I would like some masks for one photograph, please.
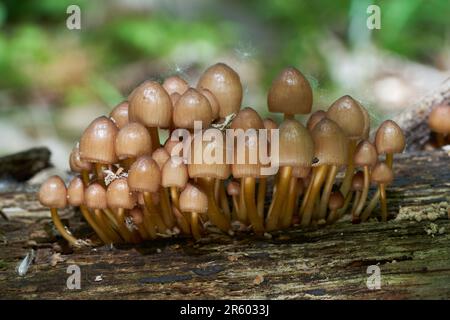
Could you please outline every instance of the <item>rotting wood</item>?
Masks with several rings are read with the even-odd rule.
[[[26,216],[0,222],[0,298],[43,298],[86,299],[183,299],[218,298],[227,299],[250,298],[291,299],[357,299],[450,298],[450,221],[446,216],[450,201],[450,156],[443,152],[401,154],[395,159],[394,166],[396,176],[394,184],[388,188],[389,214],[394,215],[400,211],[423,212],[419,220],[429,216],[437,220],[374,222],[352,225],[348,220],[320,229],[306,231],[295,229],[274,233],[271,239],[254,237],[239,233],[235,238],[214,234],[196,244],[190,240],[182,239],[157,240],[136,247],[102,248],[85,248],[72,252],[63,246],[61,256],[64,260],[51,267],[50,262],[55,249],[54,235],[49,237],[49,219]],[[35,211],[34,217],[42,211],[33,194],[13,193],[0,194],[0,201]],[[38,255],[25,277],[19,277],[15,272],[16,265],[26,254],[33,247]],[[77,264],[81,269],[81,290],[67,290],[67,266]],[[366,283],[368,278],[367,269],[368,265],[379,265],[381,273],[381,290],[368,290]],[[70,209],[64,215],[78,234],[86,235],[89,230]],[[262,275],[264,280],[260,285],[254,279]],[[94,281],[101,274],[102,281]]]

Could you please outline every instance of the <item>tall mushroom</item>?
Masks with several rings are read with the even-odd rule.
[[[445,104],[441,104],[435,107],[434,107],[429,116],[428,120],[428,124],[431,130],[436,133],[437,147],[442,147],[445,143],[445,136],[450,134],[450,105]]]
[[[198,241],[201,237],[201,228],[199,220],[199,214],[207,212],[209,203],[207,195],[198,188],[191,184],[187,184],[185,188],[180,195],[180,207],[181,211],[190,213],[191,217],[191,230],[194,237]]]
[[[128,169],[137,157],[150,153],[152,149],[152,144],[150,135],[145,127],[139,123],[133,122],[122,127],[119,131],[116,137],[115,146],[115,151],[118,158],[124,165]]]
[[[382,221],[385,222],[387,221],[387,205],[385,187],[392,182],[393,178],[393,173],[391,169],[388,165],[383,162],[378,162],[375,166],[372,172],[372,181],[378,183],[378,189],[380,193],[380,199],[381,209]]]

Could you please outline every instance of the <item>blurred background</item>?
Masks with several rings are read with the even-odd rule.
[[[109,113],[112,108],[127,96],[136,85],[147,79],[161,80],[170,75],[179,74],[195,86],[198,76],[206,67],[217,62],[226,62],[239,73],[245,90],[244,106],[250,106],[267,116],[266,94],[273,78],[284,66],[293,65],[306,75],[314,88],[314,109],[326,108],[341,95],[349,94],[358,99],[369,109],[373,126],[410,106],[423,95],[437,86],[450,75],[450,1],[446,0],[347,0],[254,0],[244,1],[172,0],[124,0],[102,1],[76,0],[51,0],[29,1],[2,0],[0,6],[0,155],[14,152],[35,146],[46,145],[52,150],[54,164],[61,169],[68,168],[68,155],[84,128],[97,116]],[[81,10],[81,30],[69,30],[66,26],[67,6],[77,4]],[[381,30],[369,30],[366,24],[368,17],[367,9],[373,3],[381,8]]]

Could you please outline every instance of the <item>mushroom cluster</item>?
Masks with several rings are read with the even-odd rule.
[[[251,231],[261,234],[294,226],[308,227],[334,223],[347,213],[351,213],[353,221],[365,221],[370,217],[377,204],[381,204],[381,220],[387,221],[386,186],[393,181],[393,154],[402,152],[405,145],[404,135],[396,123],[390,120],[383,122],[378,129],[373,143],[369,141],[370,122],[367,111],[359,102],[347,95],[338,99],[326,110],[317,111],[311,114],[305,127],[294,115],[308,115],[311,111],[313,102],[312,87],[300,71],[292,67],[283,69],[270,88],[267,101],[269,111],[284,114],[284,121],[279,125],[271,119],[262,119],[253,108],[241,108],[243,90],[239,75],[226,64],[219,63],[207,69],[201,76],[195,88],[178,76],[169,77],[161,84],[155,81],[146,81],[133,90],[127,100],[116,106],[108,116],[102,116],[91,122],[72,151],[69,160],[71,170],[76,174],[67,187],[61,178],[52,175],[40,188],[39,197],[41,204],[50,208],[55,227],[70,244],[75,245],[79,242],[61,222],[57,210],[69,206],[78,207],[84,218],[103,243],[136,243],[161,237],[184,235],[198,240],[207,233],[215,230],[232,235],[236,231]],[[231,148],[220,139],[228,135],[228,130],[246,133],[241,141],[242,150]],[[206,132],[208,128],[218,128],[214,139],[200,139],[198,144],[195,137]],[[268,154],[269,162],[260,159],[262,145],[278,146]],[[169,138],[162,145],[159,136],[160,130],[169,130]],[[371,182],[378,186],[371,200],[367,201]],[[181,129],[191,137],[180,135],[173,137]],[[263,170],[275,165],[278,170]],[[343,179],[336,179],[343,169]],[[232,140],[240,140],[239,136],[232,135]],[[385,155],[384,161],[379,159],[379,155]],[[195,129],[199,123],[202,129]]]

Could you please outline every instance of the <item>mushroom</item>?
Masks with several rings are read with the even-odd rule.
[[[212,111],[211,106],[208,99],[204,95],[200,93],[194,88],[189,88],[180,98],[176,103],[174,107],[173,114],[173,122],[176,127],[188,129],[192,131],[194,128],[194,123],[197,121],[202,123],[202,127],[205,128],[209,127],[213,119]]]
[[[429,116],[428,120],[428,124],[431,130],[436,133],[437,147],[441,147],[446,144],[445,141],[445,136],[450,134],[450,106],[446,104],[441,104],[435,107],[434,107]]]
[[[41,186],[38,195],[39,200],[42,205],[46,207],[50,208],[52,221],[58,231],[62,237],[68,241],[70,245],[74,246],[78,245],[79,241],[74,237],[62,223],[58,214],[58,209],[65,209],[67,202],[67,190],[65,185],[62,179],[58,176],[50,176]]]
[[[144,215],[142,211],[139,207],[136,206],[128,212],[129,216],[136,227],[139,234],[142,239],[156,238],[150,235],[147,231],[147,227],[145,226],[145,222]]]
[[[135,89],[132,92],[129,97],[129,117],[130,121],[136,121],[148,128],[151,138],[153,150],[160,147],[158,128],[167,128],[170,126],[172,117],[172,103],[168,94],[160,84],[154,81],[145,81]]]
[[[80,173],[84,184],[86,186],[90,183],[90,179],[89,175],[92,170],[93,166],[91,162],[85,161],[80,158],[79,146],[78,148],[78,146],[74,148],[73,149],[69,158],[69,162],[70,168],[72,172]]]
[[[361,200],[363,191],[366,186],[365,184],[366,182],[364,173],[361,171],[357,171],[354,175],[352,179],[351,192],[348,193],[348,197],[351,198],[352,194],[352,192],[354,192],[353,203],[351,212],[352,216],[352,222],[356,222],[355,223],[359,221],[359,214],[356,214],[356,210]],[[364,206],[364,202],[362,202],[363,204]],[[370,179],[370,175],[369,178]],[[369,181],[370,184],[370,180]]]
[[[387,164],[383,162],[378,162],[375,166],[372,172],[372,181],[378,183],[378,189],[380,193],[380,200],[382,217],[382,221],[385,222],[387,221],[387,209],[386,194],[385,187],[393,181],[393,173],[391,168]]]
[[[232,213],[232,217],[238,218],[237,215],[239,211],[239,202],[238,198],[240,194],[240,184],[236,181],[230,181],[227,186],[227,191],[228,195],[232,197],[233,208]]]
[[[341,192],[337,190],[338,191],[331,192],[328,203],[328,207],[330,211],[330,212],[327,219],[327,223],[332,223],[336,220],[337,214],[337,210],[343,207],[344,203],[344,198]]]
[[[303,200],[304,206],[304,211],[299,214],[302,219],[301,226],[308,226],[311,221],[315,203],[319,196],[320,190],[325,180],[322,196],[320,197],[319,208],[317,212],[317,219],[325,219],[327,208],[329,198],[336,175],[339,166],[346,164],[348,148],[348,140],[346,136],[339,126],[333,121],[327,118],[323,118],[314,128],[311,134],[314,145],[314,157],[318,159],[317,163],[313,164],[313,171],[310,191],[307,197],[305,196]]]
[[[212,119],[213,121],[217,119],[219,117],[220,107],[219,103],[217,99],[211,91],[205,88],[200,88],[198,91],[205,96],[208,100],[209,101],[212,113]]]
[[[178,156],[172,156],[164,165],[162,169],[162,186],[166,188],[170,188],[170,193],[173,205],[179,209],[179,193],[186,185],[188,181],[189,177],[187,167],[182,158]]]
[[[321,121],[321,120],[327,116],[327,114],[325,111],[321,110],[316,110],[318,111],[313,112],[308,119],[306,126],[309,131],[312,131],[316,124]]]
[[[231,114],[237,114],[241,106],[243,94],[243,90],[239,75],[230,67],[223,63],[217,63],[206,70],[201,76],[197,85],[197,89],[205,88],[209,90],[216,98],[219,104],[219,117],[224,119]]]
[[[128,111],[129,105],[128,101],[124,101],[120,103],[111,111],[111,112],[109,116],[112,121],[113,121],[119,130],[129,123],[129,118]]]
[[[308,81],[300,71],[293,67],[287,67],[281,71],[281,72],[273,82],[268,94],[267,102],[269,111],[274,112],[283,113],[286,119],[292,119],[295,114],[307,114],[311,112],[313,98],[311,86]]]
[[[180,196],[180,207],[181,211],[190,213],[191,217],[190,226],[191,224],[191,230],[193,237],[197,240],[201,239],[202,229],[199,220],[199,214],[207,212],[210,202],[207,195],[194,185],[189,183],[181,193]]]
[[[115,146],[115,150],[117,158],[122,162],[126,169],[128,169],[137,157],[150,153],[152,149],[152,144],[151,140],[150,135],[146,128],[139,123],[133,122],[122,127],[119,131],[116,137]]]
[[[117,157],[115,151],[115,142],[118,131],[117,127],[111,120],[104,116],[100,116],[93,121],[91,123],[82,134],[79,145],[80,159],[86,161],[96,164],[95,165],[97,177],[100,183],[104,186],[104,180],[103,165],[110,165],[117,162]]]
[[[188,83],[183,79],[181,77],[174,75],[176,76],[172,76],[165,79],[162,85],[163,87],[169,95],[176,93],[180,94],[180,95],[184,94],[189,87]]]

